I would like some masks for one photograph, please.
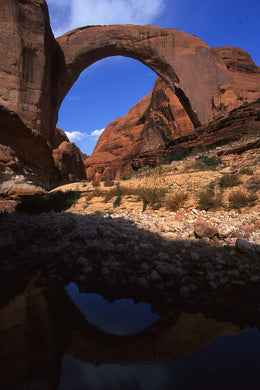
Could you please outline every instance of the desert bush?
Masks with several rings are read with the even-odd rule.
[[[237,185],[241,184],[241,179],[240,181],[239,176],[240,175],[236,174],[231,173],[233,174],[228,174],[224,175],[219,179],[219,183],[220,187],[224,188],[237,186]]]
[[[138,196],[140,198],[139,199],[143,200],[143,204],[149,205],[154,209],[158,209],[163,206],[163,202],[166,192],[166,190],[162,188],[154,188],[150,187],[152,188],[143,188],[135,190],[133,194]]]
[[[19,197],[19,201],[15,211],[24,212],[31,215],[41,214],[39,213],[54,211],[60,212],[60,211],[69,209],[72,205],[76,202],[80,195],[80,191],[71,191],[66,192],[58,191],[51,193],[46,194],[24,195]]]
[[[241,207],[245,207],[249,205],[251,205],[258,199],[257,195],[253,194],[247,195],[245,192],[237,190],[238,191],[233,191],[229,196],[229,207],[235,209],[240,209]]]
[[[110,187],[114,186],[114,181],[112,180],[106,179],[104,182],[104,187]]]
[[[207,169],[216,170],[217,167],[222,164],[222,160],[218,157],[214,157],[216,156],[209,157],[204,155],[205,156],[199,156],[199,157],[195,159],[200,163],[202,163],[201,166],[202,169]]]
[[[147,177],[151,176],[154,172],[152,168],[149,166],[144,166],[140,168],[139,168],[137,172],[136,171],[135,175],[137,178]]]
[[[182,207],[189,197],[188,194],[180,191],[181,192],[177,192],[174,194],[168,195],[167,199],[166,200],[166,207],[167,209],[172,211],[176,211],[181,207]]]
[[[216,209],[223,206],[222,200],[219,194],[216,197],[215,192],[211,189],[206,189],[208,190],[201,191],[198,195],[198,201],[200,209],[207,210],[212,209]]]
[[[126,175],[122,176],[121,180],[126,181],[126,180],[130,180],[131,179],[131,175]]]
[[[122,195],[119,182],[116,185],[116,198],[113,204],[114,208],[115,208],[120,205],[122,197]]]
[[[182,160],[187,157],[190,153],[191,152],[187,149],[177,146],[175,146],[168,154],[164,159],[165,164],[166,163],[170,163],[173,161],[177,161]]]
[[[254,173],[252,169],[248,167],[245,167],[241,169],[239,173],[241,174],[248,175],[254,175]]]
[[[92,186],[95,188],[99,187],[100,186],[100,182],[98,181],[94,182],[92,182]]]

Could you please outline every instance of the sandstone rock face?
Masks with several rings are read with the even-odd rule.
[[[249,148],[254,148],[259,147],[260,127],[260,101],[258,100],[249,104],[245,104],[233,110],[224,116],[211,122],[207,125],[201,127],[173,141],[173,144],[178,145],[187,149],[208,147],[213,145],[216,146],[228,143],[244,136],[248,137]],[[241,150],[238,148],[231,151],[234,153],[241,153],[247,149]]]
[[[16,113],[2,106],[0,106],[0,166],[0,177],[1,181],[11,181],[16,180],[24,182],[28,181],[32,183],[36,184],[45,188],[50,188],[61,179],[60,173],[56,167],[52,158],[52,152],[43,136],[26,126]]]
[[[55,76],[53,60],[57,49],[57,44],[50,27],[48,9],[45,0],[1,0],[0,15],[0,33],[1,37],[0,50],[0,103],[6,106],[11,110],[15,111],[28,126],[38,131],[49,141],[51,141],[55,127],[51,120],[51,108],[53,96],[50,90],[53,84],[52,79]]]
[[[71,31],[58,38],[58,42],[64,53],[67,71],[66,78],[66,94],[81,72],[96,61],[108,56],[119,55],[127,56],[138,60],[145,64],[157,73],[181,99],[195,125],[208,122],[211,112],[211,102],[213,93],[227,80],[222,68],[224,67],[211,52],[207,44],[198,38],[177,30],[160,28],[153,26],[118,25],[114,26],[89,26]]]
[[[192,122],[176,96],[168,86],[158,77],[152,92],[139,102],[128,112],[124,118],[119,118],[112,122],[105,130],[100,137],[93,153],[85,162],[87,177],[90,180],[100,180],[106,177],[111,178],[119,178],[124,175],[127,175],[133,172],[132,164],[132,160],[140,154],[150,152],[155,155],[157,149],[164,148],[175,138],[186,133],[193,128]]]
[[[201,39],[177,30],[160,28],[153,26],[120,25],[110,26],[91,26],[79,28],[69,32],[60,37],[56,41],[51,30],[47,6],[45,0],[2,0],[1,7],[1,21],[0,32],[2,38],[0,48],[0,102],[18,113],[23,121],[40,132],[51,144],[55,128],[59,107],[67,93],[83,70],[95,62],[106,57],[116,55],[122,55],[137,59],[155,71],[174,91],[184,105],[194,125],[201,123],[206,123],[215,116],[216,107],[212,105],[212,99],[222,93],[223,85],[227,83],[230,92],[234,91],[234,99],[239,94],[248,92],[248,86],[237,84],[239,77],[234,77],[234,68],[228,67],[225,63],[225,56],[220,48],[212,49]],[[252,77],[255,81],[255,90],[259,92],[259,73],[254,71]],[[226,48],[232,58],[236,55],[231,48]],[[239,51],[242,57],[247,55]]]
[[[67,163],[68,167],[65,171],[62,164],[59,164],[57,155],[54,163],[52,149],[41,134],[26,126],[17,114],[0,105],[0,193],[9,194],[16,192],[21,194],[28,193],[34,193],[39,191],[38,186],[49,189],[59,184],[68,182],[71,178],[80,179],[85,178],[85,174],[82,160],[77,151],[67,155]],[[62,130],[57,130],[56,139],[57,145],[60,140],[67,139]],[[65,141],[61,144],[71,144]],[[78,169],[81,163],[81,171]]]
[[[69,178],[70,181],[74,181],[85,177],[85,171],[83,162],[79,148],[73,143],[64,141],[59,146],[59,147],[53,150],[53,158],[56,165],[59,170],[64,176]]]
[[[58,148],[61,143],[65,141],[66,142],[70,142],[66,134],[61,128],[57,127],[55,129],[55,133],[53,138],[52,147],[54,148]]]
[[[92,155],[85,161],[86,173],[89,180],[101,180],[105,178],[118,178],[129,174],[145,165],[155,165],[159,160],[167,155],[173,146],[178,146],[190,150],[195,148],[199,149],[226,144],[242,137],[248,137],[248,141],[242,145],[225,152],[228,153],[241,153],[246,150],[259,147],[260,127],[260,100],[252,103],[243,105],[233,110],[224,116],[196,129],[192,129],[192,124],[181,105],[177,103],[176,97],[166,85],[157,79],[153,92],[131,109],[123,119],[118,119],[110,124],[102,134]],[[139,112],[141,119],[146,118],[145,122],[142,126],[138,125],[141,121],[136,116],[137,108],[143,106],[145,113]],[[161,87],[166,94],[164,96]],[[150,98],[150,104],[146,101]],[[157,99],[159,94],[161,99]],[[150,138],[154,142],[149,142]]]
[[[211,49],[211,50],[214,55],[218,57],[218,59],[224,63],[226,67],[227,80],[213,96],[213,110],[212,108],[213,115],[211,119],[213,119],[219,114],[224,114],[236,108],[245,103],[249,103],[254,101],[260,97],[260,67],[255,64],[247,52],[239,48],[231,47],[219,47]]]

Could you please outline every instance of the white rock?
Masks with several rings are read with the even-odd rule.
[[[153,270],[150,276],[151,280],[156,281],[154,282],[158,282],[162,280],[161,276],[160,276],[156,270]]]
[[[227,272],[227,276],[230,278],[237,279],[239,279],[240,275],[239,271],[237,270],[232,270]]]
[[[252,246],[247,240],[240,238],[239,237],[236,241],[236,246],[237,250],[238,250],[242,253],[250,253],[254,252],[254,250]]]
[[[144,263],[141,263],[140,267],[145,270],[149,270],[149,265],[147,263],[143,262]]]
[[[191,241],[189,240],[184,240],[183,239],[182,244],[184,247],[184,248],[188,248],[191,247]]]
[[[111,273],[109,269],[109,268],[104,266],[104,267],[101,268],[101,274],[104,276],[109,275]]]
[[[86,276],[84,275],[80,275],[79,278],[80,283],[81,282],[85,282],[86,280]]]
[[[88,264],[88,259],[84,257],[82,257],[82,256],[78,258],[77,263],[83,266],[87,266]]]
[[[253,275],[250,279],[250,281],[256,283],[260,281],[260,276],[256,275]]]
[[[230,282],[231,284],[236,286],[243,287],[245,286],[245,282],[243,281],[238,280],[234,280]]]
[[[229,279],[227,277],[223,276],[219,281],[220,284],[225,284],[229,282]]]
[[[126,246],[127,245],[121,244],[117,244],[115,248],[116,252],[119,253],[125,253],[126,249],[127,249]]]
[[[215,281],[209,281],[208,283],[215,291],[218,287]]]
[[[165,252],[160,252],[158,255],[159,260],[162,261],[169,261],[169,255]]]
[[[100,244],[100,249],[104,252],[113,252],[115,250],[115,246],[112,242],[108,241],[104,241],[106,242],[102,242],[102,244]]]
[[[193,261],[194,259],[196,261],[200,259],[200,258],[198,254],[198,253],[193,252],[190,254]]]

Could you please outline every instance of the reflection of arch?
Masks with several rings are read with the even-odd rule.
[[[226,79],[220,68],[216,59],[211,53],[207,44],[198,38],[177,30],[161,28],[152,26],[117,25],[115,26],[89,26],[76,29],[65,34],[57,39],[63,57],[64,54],[65,66],[63,73],[57,69],[58,83],[56,91],[56,99],[57,103],[54,115],[57,120],[58,110],[64,98],[83,70],[95,62],[106,57],[120,55],[133,58],[148,66],[160,76],[176,93],[195,126],[208,122],[211,116],[211,109],[212,95]]]
[[[95,326],[90,324],[70,299],[63,287],[54,281],[45,287],[37,287],[37,276],[26,285],[22,284],[18,286],[18,295],[13,294],[10,289],[10,300],[6,299],[0,311],[0,386],[5,389],[7,385],[21,383],[32,380],[43,380],[56,385],[59,380],[61,362],[64,352],[87,362],[106,364],[118,363],[123,364],[132,364],[155,363],[177,358],[199,351],[220,335],[227,334],[235,334],[241,332],[238,326],[205,318],[202,314],[184,314],[178,309],[168,316],[160,319],[157,323],[145,330],[130,336],[115,336],[102,331]],[[5,282],[0,285],[3,289],[13,281],[5,277]]]

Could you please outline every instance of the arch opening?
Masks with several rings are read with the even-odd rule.
[[[152,91],[157,75],[146,66],[139,62],[133,59],[121,56],[109,57],[97,62],[83,71],[78,79],[69,91],[62,103],[59,112],[59,116],[57,126],[63,129],[67,134],[70,140],[76,143],[84,154],[90,155],[95,147],[98,137],[109,124],[118,118],[124,117],[130,109]]]

